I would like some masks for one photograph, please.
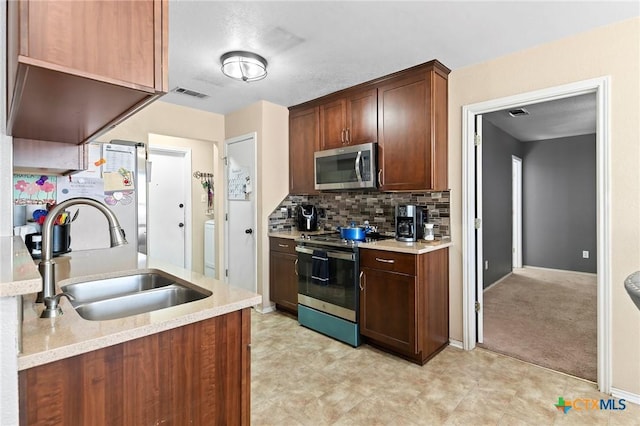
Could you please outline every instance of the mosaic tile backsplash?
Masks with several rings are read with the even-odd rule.
[[[315,196],[305,196],[291,195],[285,198],[269,217],[269,228],[271,232],[284,231],[296,229],[295,220],[296,206],[300,204],[313,204],[319,212],[318,229],[334,230],[339,226],[348,226],[353,220],[358,225],[362,225],[366,219],[372,225],[377,227],[379,232],[390,234],[395,231],[395,206],[399,204],[413,204],[426,207],[429,214],[429,222],[434,224],[435,237],[443,237],[450,236],[450,195],[449,191],[425,193],[384,193],[369,191],[355,191],[351,192],[328,192]],[[281,211],[286,208],[286,212]]]

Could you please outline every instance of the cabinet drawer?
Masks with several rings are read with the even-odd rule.
[[[416,255],[388,251],[368,249],[360,249],[360,266],[376,269],[412,275],[416,275]]]
[[[270,250],[280,252],[287,253],[295,255],[296,254],[295,249],[296,245],[295,240],[291,239],[284,238],[270,237]]]

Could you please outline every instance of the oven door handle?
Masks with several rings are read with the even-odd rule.
[[[328,257],[333,258],[350,261],[355,261],[355,254],[351,253],[331,251],[326,251]],[[313,255],[314,249],[306,247],[296,246],[296,252]]]

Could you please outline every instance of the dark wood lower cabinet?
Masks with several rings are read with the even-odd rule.
[[[423,254],[416,255],[369,249],[360,249],[361,280],[360,285],[360,331],[367,341],[422,365],[449,344],[448,279],[448,247]]]
[[[250,421],[250,309],[246,309],[224,315],[29,369],[19,372],[20,425],[157,425],[161,424],[182,425],[248,425]]]
[[[272,237],[270,239],[270,277],[269,281],[270,295],[270,299],[275,303],[277,308],[288,312],[297,316],[298,278],[296,272],[297,254],[295,251],[296,242],[291,239]]]

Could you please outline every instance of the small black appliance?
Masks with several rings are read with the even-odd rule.
[[[395,224],[396,228],[396,241],[414,242],[422,238],[423,234],[423,223],[428,221],[428,213],[423,207],[414,205],[396,205],[396,212]]]
[[[316,207],[310,204],[302,204],[297,206],[296,222],[298,230],[308,232],[317,230],[317,221],[318,217]]]

